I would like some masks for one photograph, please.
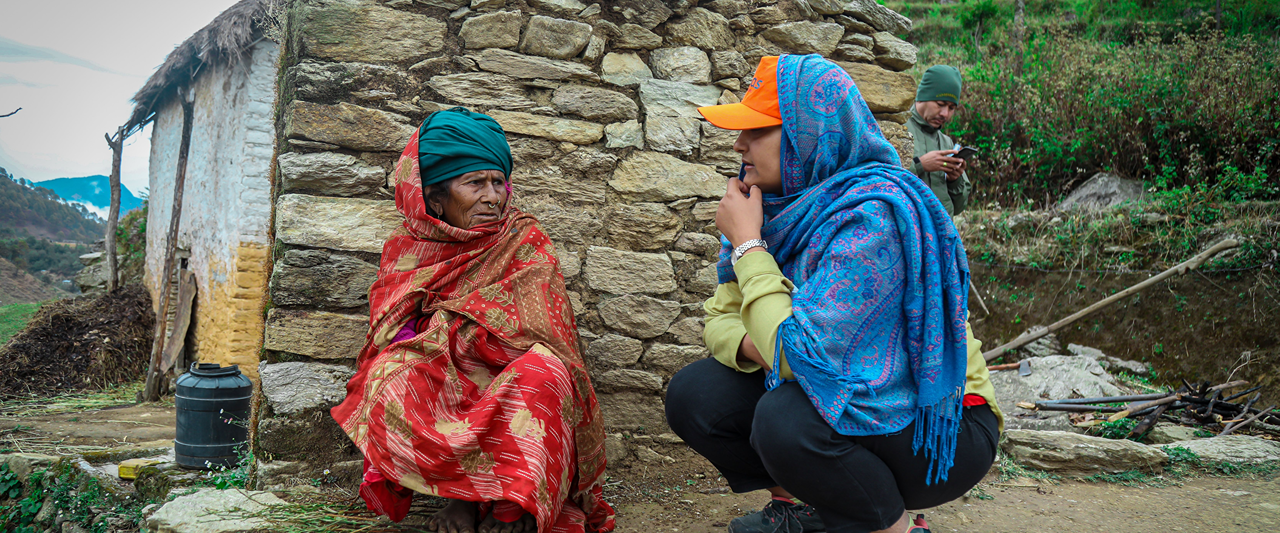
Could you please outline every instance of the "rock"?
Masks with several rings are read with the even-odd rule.
[[[586,351],[587,358],[597,364],[606,367],[622,367],[632,365],[638,362],[643,352],[643,346],[640,340],[609,333],[590,343]]]
[[[702,317],[689,317],[678,321],[669,328],[668,333],[672,334],[677,342],[682,344],[699,345],[703,344],[703,337],[704,323]]]
[[[895,113],[908,110],[914,101],[916,86],[914,79],[906,73],[888,71],[874,65],[858,63],[837,62],[837,64],[846,70],[855,82],[870,110],[874,113]]]
[[[722,50],[712,52],[710,56],[710,60],[712,64],[712,76],[715,79],[734,78],[741,78],[753,75],[753,67],[746,60],[741,53],[735,50]]]
[[[677,463],[675,459],[661,454],[646,446],[636,446],[636,456],[639,461],[643,463],[660,465],[665,464],[672,464]]]
[[[867,36],[878,31],[873,27],[851,16],[845,15],[840,15],[836,17],[836,22],[845,27],[848,32],[846,38],[851,34]],[[869,42],[866,46],[869,48],[871,45]]]
[[[565,85],[555,89],[552,101],[553,105],[562,113],[574,114],[586,119],[599,122],[617,122],[638,118],[638,106],[629,96],[613,91],[599,88],[573,85]]]
[[[106,262],[102,261],[82,268],[73,278],[73,280],[82,293],[93,293],[106,290],[109,279]]]
[[[34,471],[47,469],[51,467],[61,459],[61,457],[34,453],[20,452],[0,453],[0,465],[4,465],[20,480],[26,480]]]
[[[717,198],[723,195],[724,179],[716,173],[712,167],[685,162],[669,155],[651,152],[636,152],[620,163],[608,185],[631,201],[667,202],[692,197]]]
[[[896,150],[899,156],[902,167],[911,168],[914,156],[914,139],[907,128],[902,124],[885,121],[879,121],[879,125],[884,136]]]
[[[667,48],[654,50],[650,56],[653,73],[657,78],[665,80],[697,84],[705,84],[710,83],[711,64],[707,54],[697,47],[687,47]]]
[[[674,245],[675,250],[701,255],[708,258],[717,256],[722,246],[719,239],[713,236],[703,233],[691,232],[687,232],[680,235]]]
[[[691,118],[686,118],[654,116],[648,118],[644,126],[646,143],[650,150],[664,152],[673,152],[687,156],[692,154],[694,149],[699,148],[701,121]]]
[[[1041,431],[1012,429],[1005,432],[1000,448],[1021,465],[1070,476],[1087,476],[1102,473],[1117,473],[1132,470],[1161,472],[1168,456],[1157,448],[1143,445],[1129,440],[1114,440],[1060,431]]]
[[[595,290],[613,294],[625,294],[640,293],[653,294],[670,292],[676,289],[673,266],[668,255],[624,251],[606,247],[592,246],[587,250],[587,261],[585,272],[589,286]]]
[[[1100,397],[1124,394],[1116,385],[1114,379],[1093,359],[1070,356],[1028,357],[1032,372],[1030,376],[1020,377],[1017,371],[1000,371],[991,373],[991,380],[996,392],[997,403],[1006,416],[1006,428],[1039,429],[1049,429],[1065,431],[1076,431],[1064,412],[1033,412],[1016,407],[1017,403],[1071,398],[1073,393],[1077,393],[1082,397]]]
[[[1055,334],[1048,334],[1022,347],[1018,348],[1019,352],[1034,357],[1046,357],[1056,355],[1061,355],[1065,353]],[[1030,333],[1030,330],[1024,333]]]
[[[221,490],[206,487],[192,494],[181,496],[167,503],[145,520],[146,529],[159,533],[173,532],[234,533],[271,529],[274,523],[252,515],[269,507],[286,505],[285,501],[268,492],[235,489]]]
[[[355,372],[350,367],[315,363],[291,362],[268,364],[264,362],[259,365],[259,376],[262,393],[276,415],[289,415],[317,408],[328,408],[342,401],[346,396],[346,385]]]
[[[587,63],[593,63],[599,59],[604,54],[607,44],[607,40],[599,34],[593,34],[590,39],[588,45],[582,55],[582,60]],[[593,4],[594,7],[599,4]]]
[[[1227,435],[1205,439],[1177,441],[1164,448],[1179,447],[1191,451],[1205,464],[1210,465],[1217,463],[1256,464],[1272,463],[1280,461],[1280,442],[1270,441],[1257,437],[1241,435]]]
[[[532,164],[514,168],[512,179],[513,186],[519,197],[545,196],[558,197],[570,201],[603,204],[606,199],[606,185],[595,176],[581,176],[554,165],[542,164]]]
[[[681,225],[681,220],[664,205],[659,203],[637,203],[635,204],[617,204],[611,207],[607,225],[612,245],[628,249],[643,250],[666,249],[675,239]]]
[[[363,346],[368,328],[368,315],[344,314],[322,311],[273,308],[268,311],[263,349],[281,351],[321,359],[355,359]]]
[[[730,19],[730,27],[735,31],[743,33],[745,35],[755,35],[755,22],[747,15],[740,15]]]
[[[542,16],[532,16],[522,38],[519,49],[521,53],[530,54],[557,59],[568,59],[578,55],[588,45],[592,32],[592,27],[584,23]]]
[[[721,129],[709,123],[705,122],[701,124],[702,134],[700,141],[700,156],[699,161],[708,164],[714,165],[718,171],[736,176],[740,171],[742,163],[742,156],[734,150],[733,146],[739,135],[739,131]]]
[[[471,0],[470,8],[474,10],[483,10],[500,9],[505,6],[506,0]]]
[[[900,125],[905,125],[910,116],[910,112],[902,112],[898,113],[882,113],[874,114],[874,117],[881,122],[891,122]]]
[[[85,254],[78,256],[78,259],[81,264],[85,266],[89,266],[102,260],[105,256],[105,252],[92,252],[94,253]]]
[[[658,116],[679,117],[701,119],[701,115],[697,111],[697,107],[716,105],[721,92],[716,87],[653,79],[648,79],[640,82],[639,94],[647,117]]]
[[[484,70],[517,78],[550,80],[554,81],[567,80],[581,80],[594,81],[601,79],[587,66],[577,63],[524,55],[502,49],[490,48],[482,51],[476,58],[477,66]]]
[[[660,47],[663,42],[662,37],[645,28],[635,24],[623,24],[619,29],[618,36],[614,43],[614,49],[640,49],[651,50]]]
[[[534,108],[537,104],[527,97],[525,91],[514,78],[499,74],[483,72],[469,72],[432,77],[426,84],[450,101],[469,106],[480,106],[522,110]]]
[[[336,150],[340,148],[339,146],[328,143],[319,142],[296,139],[290,139],[286,141],[290,147],[295,150],[306,151],[327,151]]]
[[[667,344],[653,344],[646,352],[643,358],[643,362],[650,367],[661,371],[664,376],[671,376],[689,364],[710,356],[708,350],[702,346],[683,346]],[[701,344],[701,324],[698,323],[699,333],[697,342]]]
[[[784,49],[793,53],[830,55],[835,49],[844,33],[844,28],[838,24],[830,23],[818,23],[807,21],[799,21],[781,24],[764,31],[760,35]]]
[[[885,66],[897,71],[907,70],[916,64],[917,58],[917,50],[915,46],[896,37],[892,34],[887,32],[878,32],[872,35],[874,42],[873,51],[876,57],[876,61]]]
[[[519,45],[520,30],[523,24],[523,15],[518,11],[512,12],[500,12],[476,16],[464,21],[458,35],[463,39],[465,47],[471,49],[494,48],[509,48]]]
[[[643,339],[653,338],[664,333],[680,312],[680,305],[676,302],[660,300],[646,296],[631,294],[605,300],[598,305],[599,314],[606,325],[626,335]]]
[[[627,369],[607,371],[592,380],[595,387],[599,390],[606,392],[614,392],[630,390],[648,392],[661,392],[663,387],[663,381],[660,376],[646,371]]]
[[[713,0],[704,4],[705,8],[722,15],[727,18],[731,18],[749,13],[751,9],[751,5],[747,2],[743,0]]]
[[[871,50],[875,45],[875,38],[871,35],[877,32],[868,27],[868,33],[864,34],[851,32],[846,33],[844,37],[843,36],[840,43],[856,45]]]
[[[845,13],[868,24],[877,30],[897,35],[906,35],[911,29],[913,21],[882,5],[878,4],[876,0],[848,0],[845,4]]]
[[[579,274],[581,270],[581,260],[578,252],[569,252],[557,246],[557,257],[562,275],[566,278],[570,278]]]
[[[625,466],[630,463],[631,455],[623,436],[621,433],[612,433],[606,435],[605,444],[605,449],[607,464],[613,467]]]
[[[604,56],[601,66],[601,80],[619,86],[627,86],[636,85],[646,80],[653,78],[653,74],[649,67],[638,55],[631,53],[609,53]]]
[[[678,45],[694,46],[714,50],[728,50],[733,49],[736,42],[736,38],[730,26],[729,21],[725,16],[697,6],[687,15],[679,19],[669,22],[666,27],[669,42]]]
[[[696,272],[693,278],[688,281],[685,288],[691,293],[698,294],[704,294],[708,296],[714,293],[719,283],[718,276],[715,263],[711,263]]]
[[[674,12],[660,0],[616,0],[610,3],[610,10],[621,15],[627,21],[651,30],[668,19]]]
[[[576,14],[587,8],[586,4],[578,0],[530,0],[530,5],[537,8]]]
[[[593,144],[604,136],[604,126],[595,123],[515,112],[492,110],[487,113],[501,125],[506,132],[541,137],[557,141],[579,144]]]
[[[1124,179],[1113,173],[1105,172],[1099,172],[1077,187],[1063,200],[1056,206],[1060,210],[1082,209],[1080,210],[1094,211],[1111,208],[1126,202],[1135,202],[1145,197],[1142,181]]]
[[[411,61],[434,54],[443,48],[447,27],[445,23],[427,16],[387,8],[376,4],[354,0],[331,0],[299,6],[301,18],[297,23],[303,55],[341,61],[379,62],[392,63]]]
[[[573,151],[563,156],[558,162],[561,167],[569,171],[582,174],[585,179],[599,180],[603,177],[612,173],[618,162],[618,156],[592,148],[576,147]]]
[[[692,214],[695,220],[704,221],[710,221],[715,219],[715,216],[718,209],[718,202],[702,202],[695,205],[692,210]]]
[[[1126,371],[1138,376],[1146,376],[1151,374],[1151,366],[1145,363],[1137,361],[1130,361],[1107,355],[1098,349],[1074,344],[1068,344],[1067,348],[1067,352],[1075,355],[1092,358],[1098,361],[1101,366],[1110,372],[1121,371]]]
[[[277,201],[275,230],[277,239],[286,244],[342,250],[381,253],[383,244],[392,231],[402,225],[403,217],[395,208],[395,201],[320,197],[296,194],[283,194]]]
[[[806,0],[815,13],[826,15],[839,15],[843,13],[845,8],[845,4],[843,0]]]
[[[876,59],[875,55],[870,49],[854,44],[843,43],[838,45],[832,56],[835,60],[862,63],[874,63]]]
[[[1159,422],[1149,432],[1144,440],[1149,444],[1153,445],[1168,444],[1184,441],[1194,440],[1200,438],[1196,434],[1199,430],[1166,422]]]
[[[283,192],[310,191],[320,195],[337,196],[352,196],[369,193],[377,190],[386,183],[386,173],[382,168],[369,165],[352,156],[329,152],[320,152],[307,154],[293,153],[281,154],[278,158],[279,167]]]
[[[670,431],[666,423],[664,407],[661,398],[650,393],[628,392],[598,394],[597,398],[601,407],[606,428],[616,431],[637,431],[659,433]]]
[[[631,120],[626,122],[610,124],[605,127],[606,139],[606,148],[618,148],[633,147],[643,149],[644,145],[642,128],[639,122],[635,120]]]
[[[287,250],[281,258],[276,261],[270,282],[271,298],[275,306],[297,306],[346,308],[361,307],[368,304],[368,290],[377,277],[378,266],[352,257],[320,250]]]
[[[305,60],[286,70],[286,82],[292,86],[296,98],[309,101],[330,101],[341,100],[359,91],[369,91],[406,97],[410,97],[417,92],[416,82],[404,72],[396,68],[362,63]]]
[[[524,211],[533,215],[537,218],[550,238],[556,242],[567,242],[575,244],[586,244],[592,242],[604,229],[603,221],[591,211],[576,207],[568,210],[551,198],[542,198],[525,198],[520,206]]]
[[[295,100],[287,106],[285,114],[285,136],[289,138],[301,138],[333,144],[359,151],[375,151],[400,152],[417,130],[391,114],[343,102],[336,105],[317,104]]]

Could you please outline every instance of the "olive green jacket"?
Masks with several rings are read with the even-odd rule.
[[[911,170],[927,184],[952,216],[959,214],[965,210],[971,189],[971,184],[966,173],[954,181],[947,181],[945,172],[940,171],[926,172],[919,163],[914,163]],[[922,119],[913,106],[911,111],[911,115],[906,124],[908,129],[914,138],[914,156],[918,158],[927,152],[952,149],[955,144],[951,137],[934,128]]]

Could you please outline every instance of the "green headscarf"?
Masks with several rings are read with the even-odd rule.
[[[448,180],[466,173],[481,170],[499,170],[509,179],[512,169],[511,150],[501,126],[492,118],[484,114],[471,112],[461,107],[457,107],[437,112],[428,117],[419,130],[419,157],[421,178],[423,187]]]
[[[960,72],[954,67],[946,65],[936,65],[926,70],[919,85],[915,101],[919,102],[938,101],[947,101],[958,105],[962,84]]]

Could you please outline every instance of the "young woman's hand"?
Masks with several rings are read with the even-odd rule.
[[[758,186],[747,187],[740,179],[728,179],[727,189],[719,204],[716,216],[716,226],[735,248],[746,241],[761,238],[761,228],[763,224],[763,194]]]
[[[766,362],[758,348],[751,339],[749,334],[743,336],[743,339],[739,347],[737,357],[738,363],[749,362],[753,362],[767,369],[771,369],[771,362]]]

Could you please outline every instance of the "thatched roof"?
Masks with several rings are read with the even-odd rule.
[[[155,110],[175,95],[174,89],[190,83],[203,64],[226,61],[233,64],[245,58],[248,50],[262,35],[260,26],[269,5],[279,0],[242,0],[216,17],[213,21],[175,48],[168,56],[165,61],[132,98],[135,108],[126,126],[128,130],[141,127],[153,119]]]

